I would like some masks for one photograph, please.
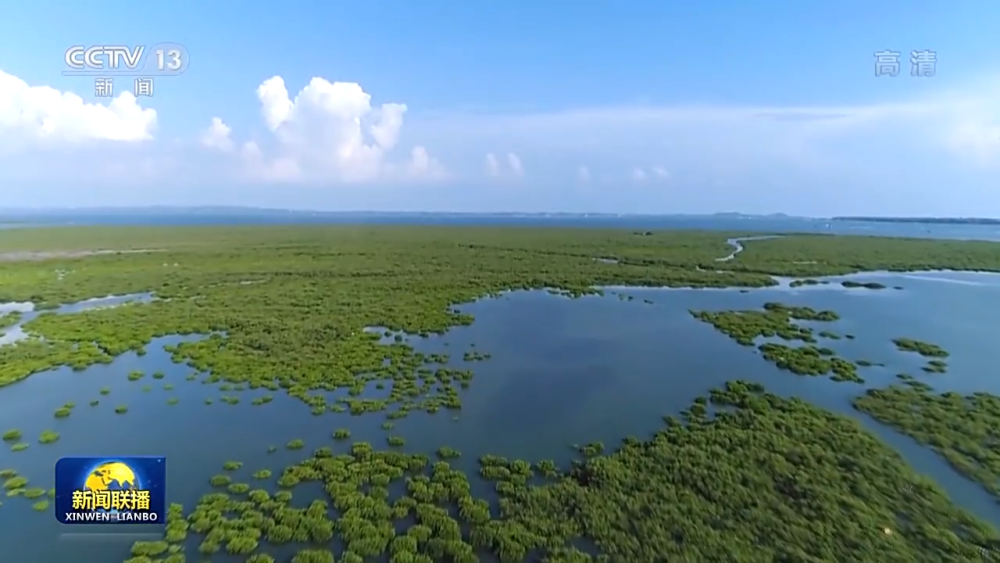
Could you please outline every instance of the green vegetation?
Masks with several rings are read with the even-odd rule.
[[[467,352],[463,355],[463,360],[467,362],[480,361],[487,360],[492,356],[488,353],[481,353],[475,350]]]
[[[0,387],[57,366],[81,370],[131,351],[143,353],[153,337],[174,334],[205,336],[168,347],[174,362],[187,364],[223,394],[249,389],[288,394],[314,412],[382,413],[388,423],[416,411],[461,410],[460,390],[473,384],[473,372],[445,367],[446,357],[416,352],[407,335],[429,336],[473,321],[455,306],[509,289],[549,289],[570,297],[599,292],[599,285],[759,288],[776,284],[773,274],[807,279],[862,270],[953,269],[1000,270],[995,243],[795,235],[745,243],[746,250],[725,263],[715,260],[730,253],[726,240],[741,233],[649,232],[640,236],[598,229],[288,227],[35,229],[3,234],[0,249],[157,248],[156,252],[4,263],[3,299],[33,301],[41,309],[100,295],[152,292],[159,300],[67,315],[44,313],[24,325],[31,338],[0,348]],[[474,498],[466,475],[447,464],[454,450],[439,449],[437,461],[397,450],[375,451],[369,444],[339,442],[280,472],[277,493],[247,487],[222,474],[210,480],[217,492],[205,496],[189,515],[172,505],[163,542],[137,542],[132,563],[182,562],[185,537],[199,535],[202,560],[223,551],[245,561],[274,560],[259,552],[277,544],[292,544],[283,559],[303,563],[335,560],[317,545],[338,546],[337,561],[472,562],[482,553],[501,561],[589,561],[580,545],[592,546],[610,561],[970,561],[998,540],[996,531],[955,507],[936,487],[911,472],[894,453],[852,421],[740,382],[693,404],[646,443],[628,437],[620,449],[607,454],[597,442],[581,447],[582,458],[561,472],[550,459],[534,463],[485,455],[480,461],[481,476],[493,481],[500,503]],[[812,330],[796,321],[836,321],[835,313],[770,303],[764,310],[693,314],[742,344],[753,347],[760,336],[783,339],[758,345],[764,357],[790,370],[857,380],[856,367],[817,344]],[[330,499],[291,503],[300,483],[320,484]],[[81,269],[87,270],[72,283],[59,283],[51,271]],[[387,390],[376,399],[366,397],[370,388]],[[219,400],[234,405],[239,397],[224,394]],[[292,440],[288,449],[303,449],[302,440]]]
[[[6,490],[24,489],[27,486],[28,482],[27,478],[20,476],[13,476],[4,480],[3,488]]]
[[[50,503],[47,499],[36,501],[32,506],[33,510],[41,512],[49,509]]]
[[[4,330],[16,325],[23,319],[23,313],[19,311],[13,311],[0,314],[0,335],[4,335]]]
[[[158,372],[153,373],[152,377],[155,379],[162,379],[165,377],[165,373],[161,371],[156,371]]]
[[[168,405],[175,405],[179,403],[179,399],[176,397],[171,397],[166,400]]]
[[[214,476],[210,479],[210,484],[214,487],[228,487],[232,483],[232,479],[229,475],[223,474],[218,475]]]
[[[128,412],[128,407],[125,405],[120,405],[116,407],[115,408],[115,413],[120,414],[124,414]]]
[[[341,429],[336,429],[333,433],[333,438],[339,440],[345,440],[350,438],[351,433],[348,429],[344,428],[339,428]]]
[[[90,406],[96,406],[99,404],[99,400],[95,399],[93,401],[92,399],[89,403]]]
[[[979,483],[1000,502],[1000,457],[996,452],[998,430],[1000,426],[1000,397],[986,393],[976,393],[965,396],[952,392],[937,394],[926,384],[901,374],[902,383],[882,389],[873,389],[854,401],[855,408],[931,447],[945,458],[956,470]]]
[[[763,311],[724,311],[720,312],[692,311],[692,315],[699,320],[713,325],[716,329],[745,346],[753,346],[757,338],[777,337],[789,341],[802,341],[808,343],[816,342],[812,329],[797,325],[792,321],[814,321],[831,322],[839,318],[834,311],[816,311],[807,307],[796,307],[770,302],[765,304]]]
[[[868,289],[877,290],[885,289],[887,287],[881,283],[875,282],[859,282],[853,281],[847,280],[849,281],[842,281],[841,285],[846,288],[864,288]]]
[[[906,338],[897,338],[892,341],[900,351],[907,351],[917,353],[924,357],[941,358],[945,358],[949,356],[948,352],[942,348],[934,344]]]
[[[29,445],[30,444],[22,442],[21,442],[13,444],[10,448],[12,452],[18,452],[26,450],[29,446]]]
[[[227,490],[232,494],[246,494],[251,488],[249,484],[243,483],[233,483],[228,486]]]
[[[47,492],[44,488],[34,487],[32,488],[26,488],[24,491],[22,496],[28,499],[37,499],[46,496]]]
[[[831,282],[824,280],[818,280],[810,278],[805,279],[793,280],[788,287],[795,288],[806,286],[825,285]]]
[[[437,450],[437,454],[439,458],[445,460],[458,458],[461,455],[459,451],[448,447],[441,447]]]
[[[947,363],[943,361],[939,360],[930,360],[927,365],[921,368],[924,371],[928,373],[947,373]]]
[[[623,230],[319,226],[315,227],[85,228],[29,229],[5,233],[0,250],[67,250],[84,246],[118,249],[144,244],[159,251],[5,263],[4,299],[33,300],[42,308],[101,295],[152,292],[163,299],[65,315],[45,313],[24,324],[33,337],[0,349],[0,386],[62,364],[77,369],[109,361],[124,352],[144,350],[155,334],[212,334],[216,336],[173,346],[174,361],[189,362],[197,372],[209,372],[223,382],[275,386],[304,401],[314,386],[351,389],[372,380],[386,381],[391,392],[385,400],[352,400],[351,411],[385,410],[397,404],[409,410],[458,407],[456,386],[470,380],[471,374],[443,368],[431,376],[435,382],[424,394],[419,379],[409,377],[428,360],[403,342],[380,346],[379,335],[361,330],[371,325],[412,334],[440,333],[451,326],[471,323],[471,317],[455,312],[453,305],[509,289],[554,288],[572,295],[596,292],[599,285],[633,285],[683,287],[763,287],[775,284],[772,274],[802,278],[871,270],[946,269],[999,271],[1000,260],[991,242],[857,237],[797,236],[746,242],[744,251],[726,263],[715,260],[730,253],[726,240],[742,233],[662,232],[636,238]],[[54,269],[72,269],[85,260],[88,274],[67,285],[48,274]],[[347,364],[321,362],[318,358],[351,358]],[[303,307],[302,295],[324,296]],[[614,265],[594,261],[601,256],[617,259]],[[181,263],[184,268],[164,269],[162,263]],[[301,353],[307,342],[311,353]]]
[[[405,445],[405,439],[401,437],[397,436],[388,436],[387,441],[388,445],[394,447],[400,447]]]
[[[799,375],[816,376],[830,374],[833,381],[865,382],[857,373],[857,364],[836,356],[833,350],[815,346],[816,340],[813,329],[797,325],[794,321],[832,322],[839,318],[834,311],[816,311],[807,307],[797,307],[770,302],[764,304],[763,311],[750,310],[713,312],[705,311],[691,311],[694,317],[713,326],[740,344],[746,346],[753,346],[758,338],[780,338],[788,342],[799,341],[806,344],[799,346],[792,346],[771,342],[761,343],[758,347],[764,358],[780,368]]]
[[[228,461],[223,464],[223,469],[227,471],[235,471],[243,467],[243,463],[238,461]]]
[[[141,371],[132,371],[127,376],[129,381],[137,381],[142,378],[144,377],[144,373]]]
[[[54,416],[57,418],[64,418],[69,417],[72,413],[72,408],[61,407],[55,411]]]
[[[560,473],[549,459],[536,464],[486,455],[480,461],[480,475],[494,482],[504,510],[494,514],[488,501],[473,497],[467,476],[444,461],[432,462],[424,455],[375,450],[367,443],[356,443],[339,455],[326,448],[282,472],[280,493],[253,488],[235,498],[220,492],[205,495],[186,517],[174,516],[172,546],[193,534],[202,537],[198,550],[204,558],[223,552],[244,556],[249,561],[269,561],[265,546],[297,543],[343,545],[337,561],[375,560],[391,555],[393,561],[477,561],[485,552],[506,563],[533,560],[532,554],[550,561],[593,561],[592,557],[577,550],[577,538],[586,537],[610,561],[971,561],[1000,540],[997,531],[954,506],[934,483],[910,470],[897,453],[863,429],[858,422],[799,401],[771,395],[755,384],[734,382],[693,403],[682,419],[667,417],[665,427],[646,442],[628,437],[617,451],[605,455],[597,444],[584,447],[591,454]],[[296,487],[317,481],[330,496],[292,507]],[[335,560],[332,551],[299,551],[299,561]],[[163,553],[168,547],[157,542],[139,542],[133,554]],[[388,491],[394,483],[405,484],[405,494],[393,497]],[[215,485],[230,486],[224,474]]]
[[[295,439],[290,441],[286,444],[286,448],[290,450],[298,450],[304,448],[304,441],[301,439]]]
[[[58,441],[60,437],[60,433],[50,430],[46,430],[41,433],[39,439],[39,443],[44,444],[50,444]]]
[[[20,430],[16,429],[11,429],[4,432],[2,436],[2,440],[6,442],[15,442],[21,439],[23,434]]]
[[[257,480],[265,480],[271,478],[272,474],[272,471],[268,469],[262,469],[253,473],[252,477]]]
[[[107,387],[104,387],[100,389],[100,394],[102,395],[106,395],[110,394],[111,390],[111,389]]]

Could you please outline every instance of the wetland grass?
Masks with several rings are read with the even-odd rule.
[[[126,414],[128,411],[128,407],[125,405],[120,405],[115,407],[114,412],[117,414]]]
[[[900,383],[881,389],[872,389],[853,401],[854,407],[882,423],[892,427],[935,450],[959,472],[981,485],[1000,503],[1000,458],[996,454],[996,442],[997,430],[1000,426],[1000,397],[986,393],[963,395],[953,392],[937,393],[928,385],[905,374],[899,374]]]
[[[361,561],[392,557],[393,561],[477,561],[483,558],[514,562],[530,560],[594,561],[574,546],[585,536],[608,561],[972,561],[1000,539],[995,529],[955,506],[935,484],[911,470],[896,451],[882,443],[853,419],[814,407],[803,401],[768,394],[757,384],[735,381],[694,402],[682,417],[665,417],[665,426],[647,441],[627,437],[616,451],[605,453],[596,443],[585,446],[586,455],[561,472],[550,459],[536,463],[483,455],[479,475],[493,482],[504,507],[502,515],[491,511],[491,502],[472,495],[468,476],[443,461],[431,461],[426,455],[377,450],[361,441],[334,453],[327,447],[282,471],[278,493],[240,487],[232,494],[228,475],[214,477],[212,484],[223,491],[206,494],[173,528],[187,533],[174,536],[174,543],[196,534],[202,558],[226,552],[261,561],[271,546],[336,543],[339,552],[321,551],[329,561]],[[317,483],[330,495],[326,500],[306,497],[293,506],[302,484]],[[134,553],[166,553],[165,541],[137,543]],[[402,494],[389,493],[395,482],[402,485]],[[951,533],[963,541],[937,541]]]
[[[900,351],[915,352],[925,357],[936,358],[945,358],[949,356],[949,353],[941,347],[934,344],[906,338],[897,338],[892,341]]]
[[[886,286],[880,283],[876,282],[860,282],[848,280],[841,282],[842,287],[847,288],[862,288],[876,290],[886,289]]]
[[[800,342],[804,344],[795,346],[767,341],[757,346],[765,360],[773,363],[780,368],[798,375],[815,376],[829,375],[833,381],[864,383],[857,370],[858,365],[835,355],[834,351],[828,348],[817,347],[813,329],[795,324],[796,321],[832,322],[840,317],[833,311],[817,311],[807,307],[798,307],[772,302],[764,303],[763,311],[753,310],[710,312],[706,311],[690,311],[694,317],[713,326],[743,346],[754,346],[757,339],[777,337],[787,342]]]
[[[60,434],[57,432],[50,430],[44,430],[41,434],[38,440],[40,444],[51,444],[59,440]]]
[[[600,292],[595,286],[739,287],[743,289],[776,285],[773,276],[812,278],[865,271],[942,269],[1000,271],[995,243],[867,237],[791,236],[743,243],[746,250],[725,263],[715,260],[732,252],[725,241],[742,233],[651,232],[641,237],[609,230],[405,227],[274,227],[74,228],[13,230],[0,241],[0,249],[115,248],[125,243],[159,251],[86,257],[88,275],[71,284],[58,283],[49,260],[5,263],[5,299],[34,302],[39,310],[102,295],[148,291],[160,298],[141,305],[37,316],[24,326],[31,337],[0,349],[0,387],[62,365],[78,370],[146,349],[153,337],[171,334],[204,336],[169,348],[173,361],[207,374],[202,383],[285,392],[311,408],[362,414],[380,412],[391,422],[415,411],[460,410],[460,390],[472,385],[473,372],[438,366],[435,357],[414,351],[403,335],[431,335],[474,322],[454,306],[508,290],[553,288],[570,298]],[[614,453],[591,452],[562,472],[552,464],[483,456],[480,474],[494,481],[504,509],[493,513],[489,501],[472,497],[467,477],[443,460],[343,441],[281,471],[277,494],[255,488],[231,498],[229,477],[186,515],[172,505],[163,542],[139,542],[133,552],[139,560],[183,561],[180,543],[189,535],[202,537],[198,550],[205,559],[223,551],[250,561],[272,560],[260,552],[275,544],[296,544],[295,563],[334,561],[334,553],[300,545],[336,541],[338,562],[391,556],[394,561],[475,561],[481,552],[506,562],[535,557],[567,562],[592,560],[574,547],[582,536],[612,561],[702,560],[789,561],[970,561],[999,539],[995,530],[960,509],[857,423],[797,401],[768,395],[755,386],[736,382],[695,404],[645,443],[630,437]],[[766,335],[814,346],[813,333],[793,320],[836,321],[834,313],[770,303],[763,311],[694,314],[745,346]],[[811,371],[838,358],[819,347],[796,351],[772,347],[772,359]],[[291,506],[293,490],[305,482],[319,483],[330,496]],[[334,405],[318,401],[314,390],[346,392]],[[390,390],[380,400],[360,398],[369,383]],[[390,331],[394,344],[380,345],[381,334],[365,332],[373,324]],[[389,493],[391,483],[406,491],[400,497]],[[163,263],[183,263],[185,268],[164,270]],[[595,261],[601,257],[617,261],[613,268]],[[886,542],[885,528],[899,530]]]
[[[715,260],[732,252],[726,240],[742,233],[670,231],[638,238],[618,230],[327,226],[322,227],[194,228],[161,229],[129,227],[30,229],[4,236],[3,248],[17,250],[99,244],[114,249],[127,240],[155,242],[158,253],[103,254],[85,257],[89,275],[73,284],[63,284],[51,276],[51,261],[5,262],[5,299],[34,301],[39,309],[108,294],[127,294],[140,288],[161,298],[138,306],[93,309],[70,315],[44,314],[24,324],[33,337],[0,349],[0,387],[63,364],[77,369],[105,362],[125,352],[144,350],[156,334],[214,335],[171,347],[173,359],[234,385],[274,382],[304,401],[311,387],[348,388],[381,379],[391,391],[388,400],[364,408],[407,406],[409,410],[458,405],[453,388],[472,377],[467,374],[426,393],[411,394],[416,383],[406,377],[427,361],[404,343],[401,334],[440,334],[452,326],[470,324],[473,318],[454,311],[454,305],[507,290],[555,288],[569,296],[596,293],[599,285],[690,287],[764,287],[776,284],[771,275],[805,278],[874,270],[943,269],[1000,271],[1000,258],[991,243],[863,237],[793,236],[746,242],[744,251],[725,263]],[[372,346],[381,335],[363,332],[372,317],[401,339],[400,346]],[[323,295],[304,313],[297,300],[305,292]],[[318,358],[351,358],[350,366],[323,366]],[[618,263],[612,269],[591,259],[611,254]],[[185,264],[183,271],[163,270],[163,262]],[[305,342],[320,346],[307,355],[300,354]],[[394,272],[382,277],[365,275],[373,270]],[[241,284],[249,271],[258,284]],[[379,295],[357,302],[357,295]]]

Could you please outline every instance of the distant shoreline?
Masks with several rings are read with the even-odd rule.
[[[980,225],[1000,225],[1000,219],[990,218],[968,218],[926,217],[849,217],[833,217],[832,221],[851,221],[885,223],[909,223],[932,224],[957,224]]]

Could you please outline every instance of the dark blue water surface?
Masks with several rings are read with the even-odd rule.
[[[804,399],[856,418],[902,453],[917,470],[938,482],[962,505],[1000,526],[1000,508],[976,485],[960,477],[933,452],[853,411],[849,401],[867,388],[889,385],[901,371],[912,374],[942,390],[1000,392],[1000,380],[991,376],[995,357],[994,321],[1000,314],[1000,277],[986,274],[931,273],[905,274],[868,273],[849,277],[861,281],[878,281],[903,290],[844,289],[839,283],[793,288],[787,285],[750,291],[722,290],[607,288],[605,295],[571,299],[539,291],[509,293],[460,307],[477,318],[474,324],[428,338],[405,337],[419,351],[449,353],[454,366],[476,371],[470,389],[462,391],[461,412],[415,413],[397,422],[392,434],[406,438],[406,451],[427,452],[446,445],[464,452],[458,464],[474,471],[478,455],[489,453],[532,460],[551,458],[563,463],[574,455],[570,445],[598,441],[613,445],[629,434],[643,438],[661,426],[663,415],[677,413],[711,388],[737,377],[761,382],[771,391]],[[353,439],[384,445],[387,433],[380,415],[312,414],[307,406],[278,392],[271,403],[256,407],[250,402],[267,391],[223,391],[186,367],[171,363],[162,346],[182,340],[168,336],[150,343],[146,357],[128,353],[111,364],[77,372],[61,369],[39,374],[0,390],[0,431],[18,427],[32,445],[23,452],[0,451],[0,468],[15,468],[36,486],[52,487],[54,461],[64,455],[127,454],[168,456],[168,499],[190,507],[210,488],[207,481],[228,459],[245,462],[236,479],[256,485],[249,475],[260,468],[279,470],[320,446],[339,447],[330,435],[335,428],[350,428]],[[742,347],[690,315],[689,309],[756,309],[769,300],[837,311],[843,319],[821,327],[857,339],[822,342],[847,358],[886,364],[861,369],[866,384],[840,383],[778,371],[751,348]],[[47,512],[32,512],[29,499],[4,497],[0,512],[0,561],[17,552],[12,562],[122,561],[136,536],[82,534],[74,537]],[[923,375],[920,356],[898,352],[890,339],[904,336],[939,344],[952,353],[946,375]],[[62,314],[85,314],[87,308],[153,298],[147,294],[96,300],[61,308]],[[941,226],[940,237],[989,238],[955,226]],[[61,440],[48,446],[37,443],[37,436],[47,428],[61,432]],[[52,411],[70,400],[77,404],[71,417],[55,420]],[[461,357],[471,349],[491,354],[490,360],[468,363]],[[298,437],[306,442],[305,451],[288,451],[283,445]],[[21,338],[17,327],[0,338],[0,344]],[[917,228],[912,225],[878,224],[870,234],[882,229]],[[140,381],[128,381],[127,374],[134,369],[148,373]],[[6,304],[0,310],[30,310],[30,304]],[[238,394],[241,403],[229,406],[219,398]],[[373,397],[386,393],[371,385],[364,394]],[[128,405],[128,414],[114,414],[115,405]],[[167,373],[161,381],[149,377],[155,370]],[[477,491],[486,494],[490,487],[477,483]],[[716,228],[746,230],[727,223]],[[298,492],[297,505],[309,503]],[[758,230],[780,230],[771,224]]]

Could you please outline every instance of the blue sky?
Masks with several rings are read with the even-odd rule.
[[[130,5],[92,0],[82,14],[79,3],[38,0],[5,7],[0,37],[0,207],[57,205],[234,204],[326,209],[662,212],[784,212],[797,214],[1000,215],[1000,42],[995,41],[1000,5],[990,3],[818,1],[692,2],[653,1],[523,2],[391,1],[266,3],[221,1]],[[157,79],[153,98],[130,96],[130,79],[120,79],[116,101],[93,97],[93,78],[62,76],[64,51],[71,45],[113,44],[148,45],[168,41],[184,44],[192,59],[184,75]],[[937,52],[935,77],[909,77],[909,50]],[[874,51],[902,51],[901,76],[876,77]]]

